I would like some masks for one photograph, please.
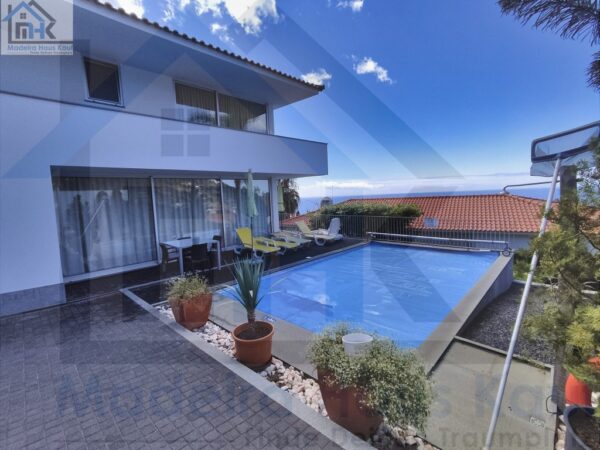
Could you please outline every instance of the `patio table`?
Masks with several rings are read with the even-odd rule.
[[[188,238],[183,239],[176,239],[162,242],[165,244],[178,250],[178,254],[180,273],[182,276],[184,273],[183,250],[191,247],[195,244],[216,244],[217,250],[217,265],[218,269],[221,269],[221,244],[219,240],[210,239]]]

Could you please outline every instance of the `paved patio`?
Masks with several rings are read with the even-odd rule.
[[[0,319],[0,448],[76,448],[80,449],[111,448],[338,448],[333,442],[210,357],[121,294],[112,294],[105,297]]]

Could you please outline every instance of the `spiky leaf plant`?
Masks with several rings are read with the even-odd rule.
[[[255,322],[255,313],[257,308],[263,297],[258,295],[264,271],[264,265],[262,260],[257,260],[249,259],[238,259],[234,261],[233,270],[233,275],[237,283],[232,293],[235,299],[246,309],[248,322],[251,324]]]

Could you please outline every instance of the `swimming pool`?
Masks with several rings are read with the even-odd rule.
[[[287,321],[314,332],[318,332],[331,323],[345,321],[392,339],[400,346],[406,348],[416,348],[431,334],[483,275],[499,256],[496,252],[464,252],[376,243],[372,243],[266,275],[260,288],[264,297],[258,309],[267,314]],[[219,292],[226,296],[231,296],[226,288]]]

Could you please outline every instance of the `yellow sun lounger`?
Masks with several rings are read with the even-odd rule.
[[[237,228],[236,231],[244,247],[248,249],[252,249],[255,253],[257,251],[266,254],[275,253],[282,251],[281,247],[273,244],[276,241],[264,242],[256,238],[252,239],[252,234],[250,228],[244,227],[242,228]]]

